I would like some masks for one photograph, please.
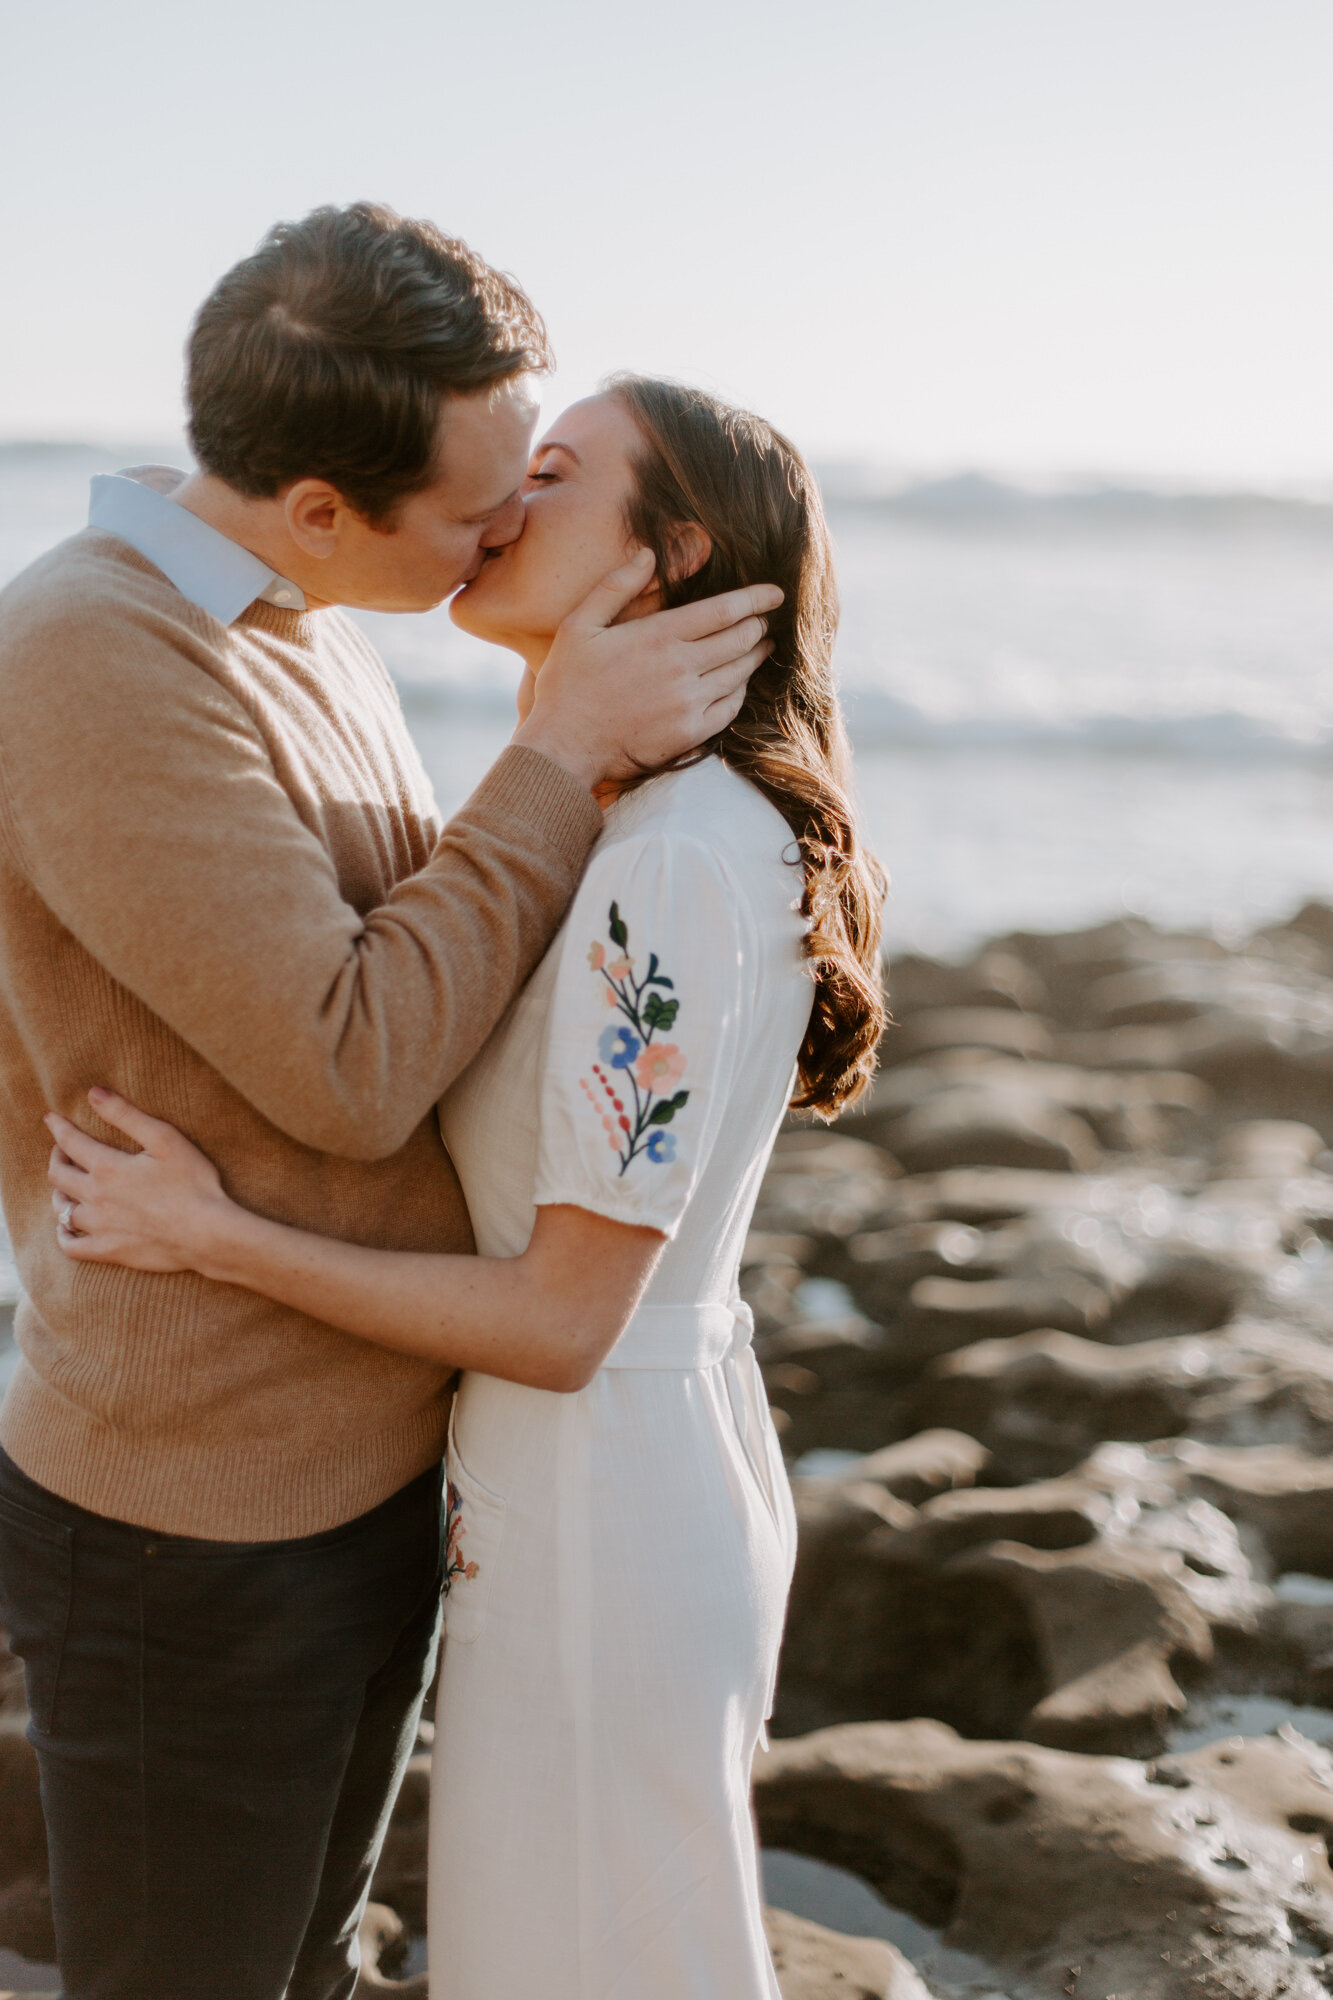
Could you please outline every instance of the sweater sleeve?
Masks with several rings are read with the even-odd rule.
[[[78,943],[273,1124],[300,1143],[349,1158],[376,1159],[397,1150],[480,1046],[557,928],[602,821],[594,800],[550,759],[510,747],[443,832],[428,865],[363,917],[344,900],[332,860],[279,781],[261,732],[244,705],[208,669],[208,645],[191,623],[153,608],[117,619],[95,603],[5,634],[0,742],[0,837],[37,894]]]
[[[717,855],[700,841],[657,833],[610,845],[593,859],[562,938],[544,1060],[535,1202],[566,1203],[674,1237],[715,1144],[742,1043],[745,975],[749,972],[744,915]]]

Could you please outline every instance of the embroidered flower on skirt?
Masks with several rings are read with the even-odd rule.
[[[471,1581],[479,1574],[479,1564],[465,1560],[462,1547],[466,1532],[462,1496],[453,1481],[446,1481],[445,1557],[443,1590],[447,1596],[455,1576]]]

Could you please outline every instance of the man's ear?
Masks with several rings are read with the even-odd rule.
[[[709,560],[713,547],[712,538],[704,528],[696,523],[677,523],[669,536],[668,572],[671,582],[678,582],[697,573]]]
[[[288,531],[302,552],[317,559],[327,559],[335,553],[340,523],[339,516],[347,511],[347,504],[336,488],[323,479],[307,478],[296,482],[282,495],[283,512]]]

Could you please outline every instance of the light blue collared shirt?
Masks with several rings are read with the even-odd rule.
[[[303,592],[252,553],[174,501],[168,494],[188,476],[172,467],[137,466],[115,474],[92,477],[88,525],[118,536],[157,568],[187,598],[224,625],[231,625],[257,598],[294,612],[307,609]]]

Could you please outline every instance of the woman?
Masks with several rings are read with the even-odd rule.
[[[791,1502],[736,1287],[742,1246],[766,1160],[788,1102],[833,1116],[865,1087],[884,1020],[877,962],[882,877],[856,840],[830,665],[837,607],[828,543],[815,485],[795,450],[760,420],[677,386],[628,376],[565,413],[536,450],[526,486],[527,527],[453,602],[456,623],[518,652],[536,676],[561,620],[599,578],[646,544],[657,563],[634,612],[767,578],[786,592],[742,712],[711,750],[606,800],[606,827],[562,934],[439,1115],[475,1221],[478,1258],[379,1252],[274,1225],[231,1204],[213,1168],[181,1135],[104,1092],[94,1108],[144,1149],[113,1152],[54,1116],[53,1195],[69,1256],[203,1274],[258,1290],[366,1339],[463,1366],[448,1448],[447,1642],[438,1706],[431,1858],[431,1994],[449,2000],[777,2000],[764,1934],[748,1795],[751,1760],[769,1710],[795,1533]]]

